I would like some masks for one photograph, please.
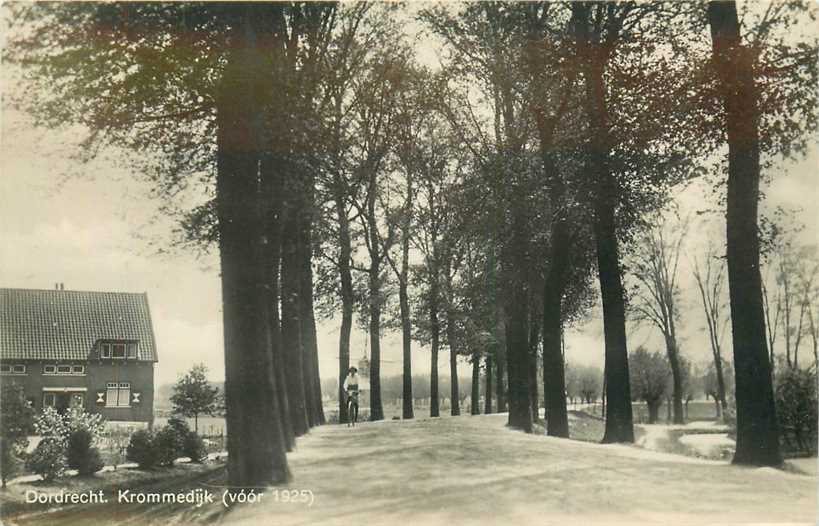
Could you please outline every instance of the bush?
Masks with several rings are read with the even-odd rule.
[[[93,446],[93,437],[92,432],[86,429],[77,429],[70,434],[67,441],[66,455],[67,463],[69,467],[77,470],[80,475],[90,475],[102,469],[103,465],[100,456],[99,450]]]
[[[190,458],[192,462],[201,462],[206,457],[207,451],[203,440],[195,431],[189,431],[185,436],[182,451],[182,455]]]
[[[782,436],[786,450],[807,451],[815,451],[816,447],[817,427],[817,402],[816,377],[815,372],[781,367],[777,376],[776,389],[776,408]]]
[[[69,431],[64,417],[57,412],[55,408],[51,407],[47,407],[35,418],[34,427],[37,434],[45,438],[49,438],[63,442],[68,438]]]
[[[126,458],[131,461],[136,462],[141,469],[152,469],[157,463],[158,459],[158,455],[154,445],[155,438],[153,433],[149,430],[139,430],[132,434],[126,452]]]
[[[71,408],[64,416],[66,439],[73,433],[77,431],[83,430],[89,433],[92,444],[96,444],[102,435],[105,427],[105,422],[102,414],[94,414],[88,413],[81,408]]]
[[[28,459],[26,463],[27,469],[41,476],[46,481],[51,481],[64,474],[66,467],[66,461],[64,453],[64,445],[61,440],[53,437],[45,437],[37,446]]]
[[[157,459],[157,464],[161,466],[171,466],[176,459],[181,456],[184,448],[185,437],[191,432],[182,427],[171,425],[166,425],[158,430],[154,437],[154,447],[156,451]]]
[[[172,428],[181,436],[187,434],[190,430],[188,423],[184,420],[180,418],[176,417],[171,417],[167,422],[167,426]]]
[[[20,458],[22,449],[17,446],[14,441],[0,436],[0,476],[2,479],[2,485],[5,487],[7,480],[19,473],[22,463]]]
[[[34,432],[33,409],[26,400],[23,387],[13,383],[3,383],[0,389],[0,478],[4,487],[7,481],[19,471],[22,463],[21,459],[28,444],[28,436]]]

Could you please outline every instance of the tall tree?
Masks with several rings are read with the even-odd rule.
[[[634,442],[625,321],[624,293],[620,271],[619,247],[616,233],[615,212],[618,200],[618,184],[612,172],[610,127],[605,70],[619,38],[623,23],[632,6],[607,2],[595,4],[574,3],[571,7],[578,24],[576,48],[579,60],[584,66],[586,109],[590,132],[588,156],[589,168],[596,182],[594,196],[594,230],[597,253],[597,267],[603,305],[607,412],[604,442]]]
[[[672,374],[673,421],[676,425],[684,422],[683,403],[683,375],[677,330],[680,313],[679,302],[678,268],[688,227],[684,221],[676,224],[659,217],[638,240],[634,253],[630,258],[630,271],[636,283],[630,306],[633,310],[635,320],[648,322],[656,327],[661,333],[665,342],[668,361]]]
[[[778,465],[782,463],[770,365],[766,340],[759,261],[759,242],[757,222],[760,178],[759,95],[754,76],[754,52],[742,43],[736,5],[733,1],[709,2],[707,12],[713,46],[713,58],[718,77],[728,145],[727,222],[727,261],[736,383],[737,417],[737,445],[733,462],[740,464]]]
[[[713,360],[713,369],[715,377],[715,388],[714,394],[717,410],[717,415],[719,419],[727,404],[722,352],[723,336],[727,321],[724,317],[724,285],[725,267],[723,263],[714,253],[713,245],[708,245],[702,266],[698,260],[694,260],[692,272],[697,284],[706,320]]]

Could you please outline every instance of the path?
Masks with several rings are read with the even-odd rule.
[[[290,488],[311,490],[316,498],[313,506],[269,502],[236,509],[226,516],[229,524],[253,524],[265,517],[279,525],[316,524],[425,524],[440,525],[469,524],[671,524],[816,523],[816,479],[765,468],[740,468],[723,463],[642,450],[631,446],[591,444],[523,434],[504,428],[505,415],[490,415],[365,424],[353,429],[337,426],[320,427],[301,440],[298,451],[290,455],[291,467],[296,477]]]
[[[505,414],[366,423],[350,429],[345,426],[322,426],[299,440],[298,450],[288,455],[295,480],[286,489],[311,490],[314,504],[274,502],[274,491],[268,490],[260,503],[238,506],[223,516],[221,503],[203,506],[106,504],[48,514],[33,513],[19,522],[40,525],[145,525],[200,524],[208,520],[230,525],[273,524],[277,526],[375,524],[421,525],[534,524],[620,524],[693,525],[786,523],[816,524],[816,478],[765,468],[740,468],[724,463],[644,450],[633,446],[595,444],[530,435],[504,428]],[[187,483],[186,488],[209,487],[217,491],[224,478],[217,476]],[[172,482],[162,482],[151,490],[180,490]]]

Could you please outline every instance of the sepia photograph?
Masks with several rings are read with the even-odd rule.
[[[0,2],[0,526],[399,525],[665,526],[816,525],[819,521],[819,211],[819,3],[814,0],[312,1],[9,1]]]

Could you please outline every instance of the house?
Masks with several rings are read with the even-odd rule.
[[[24,386],[26,398],[38,412],[49,405],[62,412],[71,407],[84,407],[88,412],[101,413],[108,422],[145,426],[153,423],[154,367],[158,359],[147,295],[133,293],[72,291],[59,286],[56,290],[0,289],[0,381],[17,383]]]

